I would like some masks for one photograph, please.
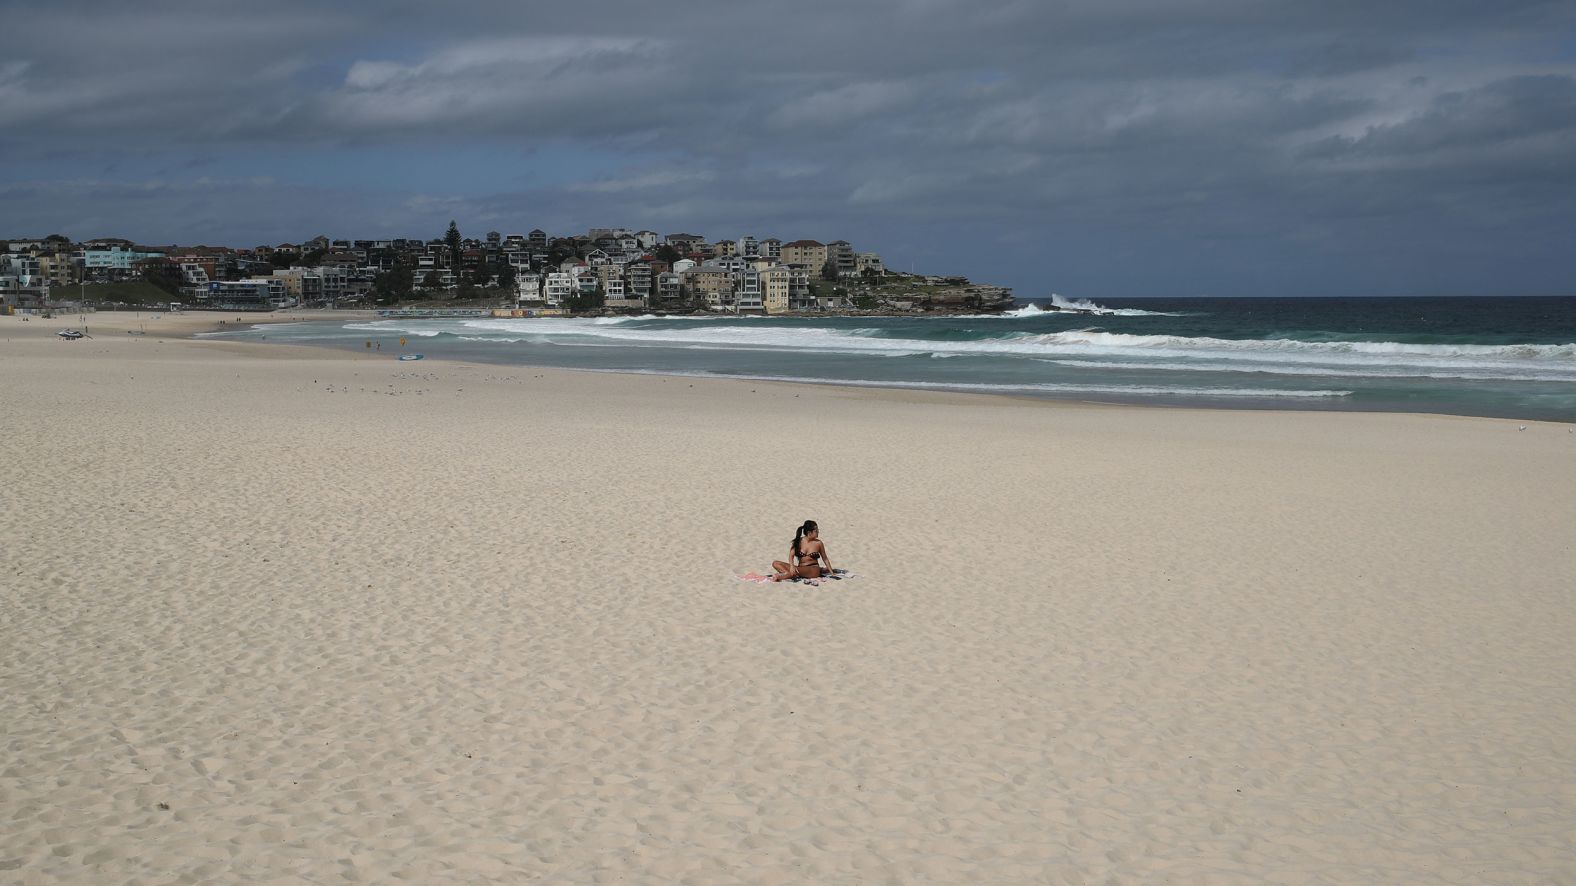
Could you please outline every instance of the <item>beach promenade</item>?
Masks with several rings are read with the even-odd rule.
[[[94,314],[82,342],[53,336],[75,320],[0,320],[0,883],[160,883],[1561,883],[1576,880],[1576,439],[1568,425],[1442,416],[1127,408],[948,394],[569,372],[183,338],[215,317]],[[743,584],[732,575],[782,558],[797,523],[815,518],[835,562],[860,578],[816,588]]]

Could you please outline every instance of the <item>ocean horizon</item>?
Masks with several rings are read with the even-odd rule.
[[[724,315],[573,318],[493,318],[340,320],[261,325],[214,335],[229,338],[359,349],[371,342],[392,360],[401,355],[596,371],[991,393],[1086,401],[1204,407],[1441,413],[1576,422],[1576,296],[1400,296],[1378,297],[1053,299],[1062,310],[1044,310],[1032,303],[1000,315],[768,317]]]

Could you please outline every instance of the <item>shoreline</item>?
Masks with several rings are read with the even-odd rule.
[[[950,388],[943,383],[804,379],[715,374],[654,369],[610,369],[560,366],[504,360],[428,356],[423,362],[438,361],[492,367],[517,367],[558,371],[730,381],[742,384],[785,384],[864,391],[901,391],[922,394],[942,393],[965,396],[1002,397],[1024,402],[1078,404],[1104,407],[1177,410],[1199,410],[1207,412],[1318,413],[1347,413],[1389,415],[1433,415],[1507,422],[1536,422],[1557,425],[1576,425],[1576,418],[1524,417],[1508,410],[1499,414],[1447,408],[1399,410],[1380,405],[1370,406],[1333,405],[1320,407],[1313,398],[1300,409],[1287,402],[1219,402],[1200,405],[1157,396],[1134,395],[1129,399],[1103,399],[1099,397],[1028,393],[1019,391],[969,390],[966,382]],[[277,319],[271,322],[325,322],[344,319],[379,320],[373,311],[341,311],[332,316],[312,315],[310,311]],[[293,343],[289,346],[358,353],[354,346],[323,343]],[[238,327],[224,325],[191,332],[188,337],[198,341],[203,336],[237,331]],[[272,342],[232,339],[235,343],[276,344]]]

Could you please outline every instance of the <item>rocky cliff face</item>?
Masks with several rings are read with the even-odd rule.
[[[970,285],[947,289],[927,294],[915,304],[918,308],[966,308],[983,311],[1008,310],[1014,306],[1014,297],[1010,288],[995,286],[970,284]]]
[[[874,284],[854,287],[850,294],[858,301],[874,302],[882,312],[903,313],[934,312],[987,312],[1011,310],[1015,305],[1011,288],[973,282],[964,277],[925,277],[909,275],[891,275]]]

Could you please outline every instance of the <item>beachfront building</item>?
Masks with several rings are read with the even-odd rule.
[[[763,310],[770,315],[789,311],[791,270],[779,264],[759,272]]]
[[[190,249],[171,253],[162,260],[170,267],[178,269],[187,285],[205,290],[207,281],[229,279],[238,276],[239,261],[233,253],[227,250]],[[273,268],[270,261],[268,267]]]
[[[704,301],[710,310],[723,310],[731,307],[733,298],[733,284],[732,275],[726,270],[708,265],[693,267],[684,272],[685,288],[693,297]]]
[[[53,253],[41,252],[36,255],[39,263],[39,275],[50,287],[62,287],[80,280],[79,266],[75,258],[68,253]]]
[[[94,277],[104,279],[119,279],[131,276],[136,264],[141,261],[163,257],[164,253],[160,252],[138,250],[133,248],[120,246],[111,246],[103,249],[88,249],[83,251],[83,266],[86,273]]]
[[[683,277],[681,273],[670,271],[659,273],[655,279],[655,302],[660,303],[677,301],[683,297]]]
[[[336,302],[352,295],[354,290],[354,282],[358,274],[356,266],[343,264],[330,265],[326,264],[314,269],[321,282],[321,297],[326,302]]]
[[[733,273],[734,283],[734,292],[733,311],[740,313],[760,313],[764,311],[761,274],[758,270],[747,268]]]
[[[327,302],[336,302],[349,296],[352,289],[353,269],[340,265],[323,265],[315,267],[293,266],[287,269],[273,270],[272,276],[284,282],[287,295],[299,303],[305,304]]]
[[[199,293],[198,299],[203,306],[216,309],[243,311],[268,311],[290,306],[292,301],[287,292],[284,279],[270,277],[266,278],[252,278],[236,281],[211,281],[206,291]]]
[[[517,302],[540,302],[542,298],[542,278],[538,274],[526,272],[517,274],[515,281]]]
[[[182,262],[180,268],[185,285],[194,293],[206,291],[208,284],[212,279],[207,266],[200,262]]]
[[[624,267],[627,297],[644,300],[650,298],[653,276],[651,263],[643,261],[633,261]]]
[[[811,283],[811,274],[809,270],[803,268],[789,267],[789,306],[791,310],[814,310],[819,307],[814,298]]]
[[[558,307],[567,301],[574,293],[576,289],[574,276],[569,273],[560,271],[547,273],[543,278],[542,289],[542,299],[549,307]]]
[[[810,240],[797,240],[782,245],[781,260],[786,264],[795,265],[808,270],[812,273],[819,274],[827,260],[827,247],[818,241]]]
[[[836,277],[845,277],[852,276],[856,271],[856,257],[850,242],[843,240],[837,240],[827,244],[827,260],[832,266]]]
[[[323,279],[315,270],[302,267],[274,270],[272,276],[284,282],[285,294],[299,303],[317,302],[323,300]]]
[[[605,294],[611,291],[610,285],[612,281],[617,281],[620,294],[623,289],[623,267],[612,264],[603,264],[601,265],[593,265],[592,272],[597,277],[598,283]]]
[[[48,286],[42,271],[41,262],[38,257],[27,254],[9,254],[0,257],[0,272],[16,279],[18,288],[36,288]]]
[[[25,287],[21,285],[18,276],[9,272],[4,257],[0,255],[0,305],[7,309],[35,310],[43,307],[47,299],[48,289],[41,287]]]
[[[868,272],[879,274],[885,274],[884,264],[878,254],[871,252],[856,253],[855,273],[862,274]]]

